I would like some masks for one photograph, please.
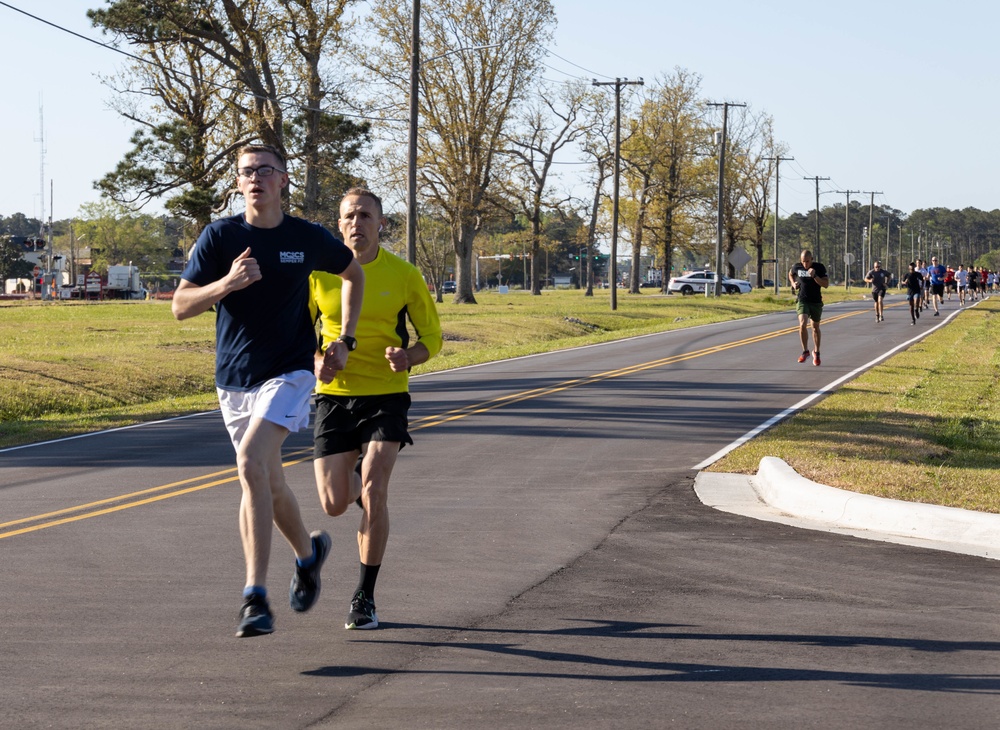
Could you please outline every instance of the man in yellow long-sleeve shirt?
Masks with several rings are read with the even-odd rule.
[[[354,501],[364,508],[358,533],[360,575],[345,625],[349,629],[373,629],[378,627],[373,592],[389,535],[388,484],[400,448],[413,443],[408,433],[408,375],[410,367],[424,362],[441,350],[442,333],[436,308],[418,268],[380,247],[379,234],[386,224],[380,198],[365,188],[351,188],[340,204],[339,228],[345,242],[363,268],[366,279],[365,295],[355,338],[343,336],[340,331],[341,313],[340,277],[316,271],[311,280],[311,303],[321,322],[321,344],[315,358],[317,382],[314,465],[321,505],[330,516],[342,515]],[[345,342],[352,352],[344,369],[339,371],[333,352],[328,357],[324,343]],[[407,318],[418,336],[411,344],[406,325]]]

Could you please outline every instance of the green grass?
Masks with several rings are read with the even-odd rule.
[[[1000,513],[1000,414],[998,410],[1000,351],[996,346],[1000,332],[1000,299],[993,298],[972,309],[917,344],[847,384],[821,402],[730,453],[709,469],[722,472],[755,473],[763,456],[780,457],[802,475],[824,484],[877,496]]]
[[[1000,512],[1000,455],[995,448],[1000,432],[998,404],[1000,297],[967,311],[945,328],[854,381],[810,409],[739,448],[714,465],[712,470],[755,473],[763,456],[782,457],[801,474],[821,482],[881,496]],[[208,314],[181,322],[174,321],[167,302],[77,303],[0,303],[0,448],[217,408],[213,377],[215,316]],[[786,288],[778,297],[762,292],[715,299],[618,292],[618,310],[610,311],[610,291],[599,290],[589,299],[576,290],[548,291],[535,298],[524,292],[478,292],[478,305],[455,305],[447,298],[439,307],[446,340],[441,354],[414,372],[426,372],[789,309],[794,303]],[[825,291],[826,302],[858,299],[864,292]]]
[[[167,301],[99,303],[69,302],[0,302],[0,447],[4,447],[217,407],[214,385],[214,315],[206,314],[181,322],[174,321]],[[599,291],[591,298],[573,289],[532,296],[524,292],[477,294],[478,305],[455,305],[447,298],[439,307],[446,342],[441,354],[415,372],[433,371],[651,332],[788,309],[792,298],[759,293],[715,299],[648,294],[630,295],[620,292],[618,310],[610,311],[610,291]]]

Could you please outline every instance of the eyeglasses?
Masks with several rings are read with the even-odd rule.
[[[264,165],[257,167],[248,167],[238,168],[237,172],[240,177],[248,178],[252,178],[255,173],[260,177],[270,177],[274,172],[285,173],[286,171],[271,165]]]

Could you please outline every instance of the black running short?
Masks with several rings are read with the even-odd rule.
[[[321,394],[316,395],[316,411],[314,429],[314,457],[319,458],[339,453],[362,450],[363,445],[372,441],[398,442],[401,446],[414,443],[408,433],[408,410],[412,400],[407,392],[394,394],[350,397]]]

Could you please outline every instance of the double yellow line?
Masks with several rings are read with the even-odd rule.
[[[0,523],[0,539],[19,535],[150,504],[238,481],[238,476],[234,467],[228,469],[159,486],[38,515]],[[410,430],[420,430],[445,424],[529,400],[596,383],[715,354],[739,347],[753,344],[797,332],[798,327],[791,327],[740,340],[575,379],[566,380],[553,385],[514,393],[421,418],[410,423]],[[289,467],[311,459],[312,449],[301,449],[288,454],[282,466]],[[827,323],[864,313],[851,312],[827,319]]]
[[[19,535],[149,504],[175,497],[181,496],[217,486],[238,481],[237,469],[233,467],[228,469],[130,493],[25,518],[0,523],[0,539]],[[303,457],[282,462],[284,466],[291,466],[307,460],[312,457]],[[290,457],[307,453],[311,454],[311,448],[290,453]]]

